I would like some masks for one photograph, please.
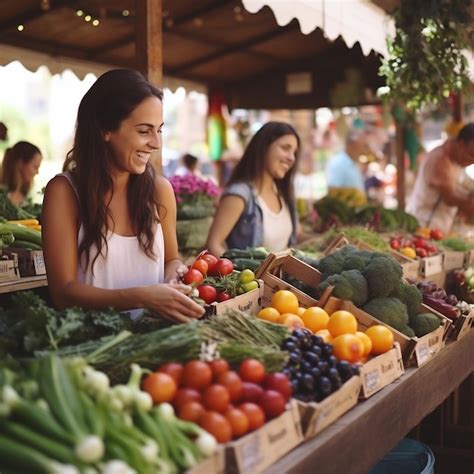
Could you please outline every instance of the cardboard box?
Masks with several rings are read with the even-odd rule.
[[[449,337],[450,339],[459,340],[463,338],[474,326],[474,307],[468,315],[462,315],[457,318],[453,323],[452,327],[452,331]]]
[[[226,472],[225,459],[225,453],[223,445],[219,445],[215,454],[203,461],[193,468],[186,471],[186,474],[223,474]]]
[[[404,369],[399,342],[395,342],[394,347],[389,351],[373,358],[361,366],[360,371],[361,385],[361,398],[368,398],[403,375]]]
[[[41,275],[45,275],[46,272],[42,250],[30,250],[22,248],[18,248],[11,246],[2,250],[2,254],[11,257],[16,254],[18,262],[18,268],[21,277],[25,277]]]
[[[463,268],[466,257],[466,252],[452,251],[445,250],[443,253],[444,257],[443,264],[444,271],[449,271],[454,269]]]
[[[0,260],[0,282],[14,281],[19,279],[20,275],[18,267],[17,258],[7,258],[3,257]]]
[[[213,315],[220,315],[224,313],[229,309],[236,309],[244,313],[254,315],[261,309],[261,302],[264,291],[264,282],[258,279],[259,287],[248,292],[223,302],[206,305],[206,313],[208,316]]]
[[[284,280],[287,276],[293,277],[309,287],[315,289],[319,284],[321,280],[321,273],[314,268],[291,255],[291,250],[278,253],[270,253],[256,272],[256,277],[264,281],[264,289],[262,299],[262,307],[270,306],[272,297],[275,292],[283,289],[292,291],[297,297],[301,307],[319,306],[319,302],[299,289]]]
[[[289,404],[289,409],[278,417],[268,422],[258,430],[254,431],[239,439],[225,445],[226,451],[226,462],[225,473],[255,474],[262,471],[282,457],[302,442],[303,438],[299,409],[295,400],[291,400]]]
[[[314,402],[306,403],[298,401],[298,406],[300,411],[302,428],[305,440],[313,437],[330,425],[357,404],[361,387],[361,380],[359,376],[353,376],[347,381],[336,391],[319,403]]]
[[[399,343],[405,367],[411,364],[422,365],[432,358],[444,345],[450,331],[451,325],[451,321],[441,314],[425,305],[422,306],[424,312],[430,312],[436,315],[441,321],[440,327],[435,331],[420,338],[416,337],[408,337],[400,332],[357,307],[351,302],[338,299],[331,296],[326,303],[324,308],[329,315],[338,310],[346,310],[352,313],[358,319],[358,329],[364,331],[369,327],[375,324],[380,324],[389,328],[392,332],[394,336],[394,340]]]

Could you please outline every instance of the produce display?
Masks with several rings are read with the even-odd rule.
[[[453,272],[454,280],[458,295],[463,298],[469,303],[474,303],[474,266],[470,265],[467,269],[458,269]]]
[[[427,238],[420,235],[405,236],[401,235],[393,236],[390,239],[390,245],[392,249],[398,251],[407,257],[412,259],[429,257],[440,252],[437,246],[433,241],[442,239],[442,234],[438,234],[439,230],[435,229],[431,230],[431,238]]]

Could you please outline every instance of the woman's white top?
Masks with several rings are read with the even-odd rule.
[[[257,196],[257,200],[263,215],[263,246],[269,250],[275,252],[283,250],[288,247],[288,242],[292,233],[293,226],[289,209],[285,201],[280,198],[281,208],[279,212],[275,212],[271,210],[261,196]]]
[[[157,284],[164,282],[164,242],[161,224],[157,224],[153,248],[156,258],[149,258],[140,247],[138,238],[134,236],[123,236],[109,231],[107,237],[107,253],[104,247],[101,252],[106,255],[99,255],[95,261],[92,272],[92,261],[97,253],[97,248],[94,243],[89,250],[89,262],[87,266],[84,253],[80,259],[77,277],[80,282],[99,288],[108,289],[120,289]],[[79,196],[71,175],[66,172],[59,175],[67,178],[79,200]],[[78,247],[84,236],[84,229],[82,223],[78,233]],[[137,317],[142,310],[141,309],[129,311],[133,317]]]

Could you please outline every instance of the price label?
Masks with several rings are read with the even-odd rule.
[[[427,362],[430,358],[430,352],[427,341],[416,348],[416,354],[418,365],[419,366],[420,366]]]
[[[33,259],[34,266],[36,275],[42,275],[46,274],[46,271],[44,261],[43,253],[42,251],[34,254]]]
[[[380,376],[378,368],[377,368],[365,374],[365,385],[368,393],[372,392],[373,391],[379,387],[380,383]]]

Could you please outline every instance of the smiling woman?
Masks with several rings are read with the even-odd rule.
[[[253,137],[249,143],[242,158],[237,165],[223,194],[208,236],[207,246],[212,253],[219,256],[228,248],[245,248],[249,246],[264,246],[272,251],[282,250],[294,243],[301,237],[296,214],[293,184],[300,142],[298,134],[291,125],[281,122],[268,122]]]
[[[161,147],[161,131],[163,124],[162,93],[143,78],[138,72],[130,70],[113,70],[102,75],[83,97],[79,107],[73,148],[68,155],[64,166],[65,172],[52,179],[46,189],[43,208],[43,246],[49,286],[53,302],[60,307],[78,306],[97,309],[111,307],[121,310],[132,310],[135,317],[143,307],[175,321],[186,322],[203,314],[203,308],[186,296],[192,289],[176,282],[177,273],[187,269],[179,260],[176,237],[176,206],[172,187],[166,179],[156,176],[150,161],[151,154]]]

